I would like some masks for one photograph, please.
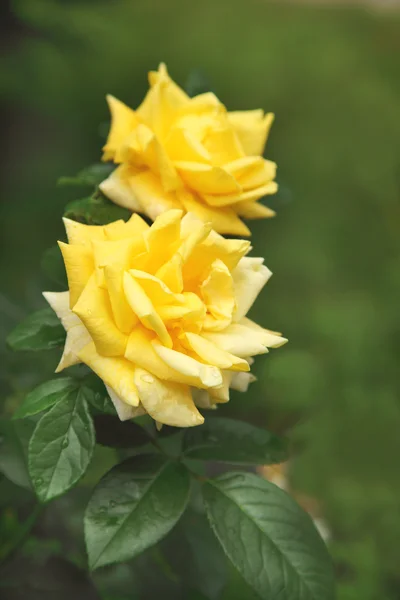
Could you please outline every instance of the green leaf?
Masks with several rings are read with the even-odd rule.
[[[68,218],[89,224],[102,225],[121,219],[128,220],[132,213],[124,208],[118,206],[109,200],[101,193],[98,193],[93,196],[71,202],[65,207],[64,216]]]
[[[34,430],[36,423],[31,419],[16,422],[4,419],[0,421],[0,470],[10,481],[19,486],[27,488],[31,488],[31,483],[28,471],[28,449],[29,441]]]
[[[250,473],[229,473],[203,484],[203,492],[207,513],[212,527],[226,554],[246,581],[263,600],[334,600],[334,580],[331,562],[326,548],[310,518],[295,502],[292,498],[276,486]]]
[[[57,316],[51,308],[47,308],[33,313],[23,320],[8,336],[7,342],[12,349],[17,351],[28,350],[44,350],[56,348],[62,346],[65,341],[65,332]]]
[[[70,177],[66,176],[59,178],[58,185],[65,186],[92,187],[97,186],[110,175],[115,168],[115,165],[110,163],[97,163],[83,169],[75,176]]]
[[[68,286],[65,268],[61,252],[58,246],[52,246],[45,251],[42,257],[41,264],[42,271],[51,281],[57,284],[63,289],[67,289]]]
[[[209,418],[203,425],[186,430],[183,444],[185,456],[192,459],[211,460],[236,464],[267,464],[280,463],[287,459],[287,444],[285,439],[267,431],[244,422],[226,418]]]
[[[177,526],[169,536],[162,542],[161,547],[164,554],[168,559],[173,571],[187,587],[203,593],[205,598],[212,600],[219,598],[227,580],[227,561],[223,551],[208,525],[206,517],[191,510],[187,510]]]
[[[145,445],[150,442],[150,438],[144,428],[132,422],[128,421],[123,422],[117,417],[104,414],[100,414],[93,417],[96,434],[96,439],[97,443],[105,446],[117,448],[131,448]]]
[[[85,397],[87,392],[85,388],[80,388],[63,399],[59,400],[39,421],[34,432],[29,445],[29,472],[37,495],[41,502],[46,502],[64,493],[74,485],[85,472],[90,462],[95,444],[95,438],[94,429]]]
[[[132,457],[114,468],[103,478],[95,489],[87,507],[85,518],[85,536],[90,568],[92,569],[111,563],[128,560],[155,544],[169,532],[184,512],[190,492],[190,477],[187,470],[182,464],[166,461],[161,455]]]
[[[115,416],[116,412],[115,408],[108,394],[103,381],[96,375],[92,372],[86,376],[83,380],[84,385],[92,391],[92,394],[88,394],[87,399],[95,410],[100,413],[103,413]]]
[[[41,412],[49,408],[59,401],[67,399],[69,395],[74,393],[79,385],[77,381],[69,377],[65,377],[48,381],[38,386],[26,396],[23,402],[14,413],[13,419],[21,419]]]

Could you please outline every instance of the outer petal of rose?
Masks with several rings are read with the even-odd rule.
[[[180,208],[174,210],[170,210],[158,216],[145,236],[145,241],[149,256],[146,270],[154,273],[174,254],[180,243],[180,224],[183,212]]]
[[[277,347],[285,343],[285,339],[261,327],[256,329],[249,325],[252,321],[245,318],[238,323],[234,323],[230,325],[224,330],[220,332],[202,332],[203,337],[211,341],[224,350],[242,358],[245,358],[268,352],[268,347]]]
[[[113,222],[103,227],[104,228],[106,239],[113,241],[128,238],[134,238],[138,245],[138,252],[143,252],[145,249],[145,245],[143,235],[148,231],[150,227],[138,214],[134,213],[127,222],[121,220]]]
[[[146,272],[134,269],[130,269],[129,272],[135,280],[136,279],[149,299],[150,298],[154,306],[174,304],[175,303],[183,303],[183,299],[181,299],[181,295],[173,293],[163,281],[157,277]]]
[[[177,112],[189,103],[189,98],[185,92],[170,79],[165,65],[161,64],[158,71],[149,73],[149,82],[151,87],[142,103],[136,111],[139,117],[148,125],[163,139],[169,130]]]
[[[119,330],[115,324],[107,290],[98,287],[95,274],[93,274],[82,293],[77,303],[73,308],[73,312],[78,315],[87,329],[93,341],[98,352],[105,356],[119,356],[124,355],[128,337]]]
[[[140,166],[146,166],[152,170],[155,175],[160,177],[164,190],[168,192],[176,189],[182,186],[182,182],[164,147],[159,141],[153,131],[145,125],[139,125],[127,139],[124,145],[122,154],[123,162],[130,163]]]
[[[106,386],[109,386],[121,400],[123,402],[134,407],[139,406],[139,400],[136,387],[134,383],[134,376],[135,366],[124,358],[118,357],[108,357],[100,355],[97,351],[94,343],[90,343],[79,352],[79,358],[102,379]]]
[[[191,212],[202,221],[211,223],[214,230],[221,234],[225,234],[249,236],[251,233],[247,227],[239,218],[233,209],[228,207],[222,208],[215,208],[207,205],[188,191],[178,191],[177,196],[187,212]]]
[[[193,330],[193,326],[197,325],[200,332],[206,313],[206,307],[197,294],[190,292],[185,292],[176,296],[179,302],[172,304],[165,304],[161,306],[157,306],[157,311],[160,316],[167,326],[171,324],[170,322],[178,321],[180,325],[183,325],[183,328],[190,324],[189,330]]]
[[[106,96],[111,116],[111,126],[107,141],[103,148],[104,152],[103,157],[104,162],[114,159],[118,150],[126,137],[139,123],[138,117],[132,109],[111,95]]]
[[[126,358],[137,366],[144,369],[162,380],[185,384],[203,388],[220,385],[222,384],[222,377],[220,371],[214,367],[209,367],[202,365],[196,361],[179,353],[159,345],[153,344],[150,333],[141,327],[137,327],[130,335],[125,355]],[[175,364],[179,364],[179,371],[174,368]]]
[[[176,161],[174,164],[185,183],[192,189],[201,194],[228,194],[240,192],[240,187],[233,176],[220,167],[200,163],[185,161]]]
[[[58,242],[63,258],[67,275],[70,294],[70,308],[74,307],[87,283],[94,272],[94,262],[92,250],[85,246],[66,244],[62,242]]]
[[[229,402],[230,396],[230,385],[233,374],[231,371],[223,370],[221,371],[222,377],[222,385],[215,389],[208,389],[211,398],[211,402],[216,404],[225,403]]]
[[[208,391],[202,389],[192,388],[192,396],[193,400],[198,407],[204,409],[216,409],[217,407],[215,401],[211,397]]]
[[[269,347],[273,348],[277,348],[287,343],[288,340],[286,338],[282,337],[280,333],[269,330],[262,327],[246,317],[244,317],[239,324],[244,326],[250,329],[255,333],[265,337],[263,343]]]
[[[81,321],[69,308],[69,291],[60,293],[50,292],[43,292],[43,295],[60,320],[67,334],[63,354],[55,372],[59,372],[68,367],[81,362],[78,356],[79,351],[91,341],[89,334]]]
[[[69,244],[84,246],[91,248],[92,241],[96,240],[100,241],[106,239],[104,227],[100,226],[86,225],[64,217],[63,221],[66,231]]]
[[[165,147],[168,154],[172,161],[178,161],[183,160],[208,164],[211,164],[211,156],[197,138],[189,131],[180,127],[173,127],[168,135],[165,143]]]
[[[273,273],[263,264],[263,258],[253,257],[243,257],[240,261],[232,273],[234,284],[236,302],[237,304],[233,319],[236,322],[240,321],[247,313],[253,304],[259,293]]]
[[[278,188],[276,182],[271,181],[264,185],[247,191],[241,191],[237,193],[220,195],[204,194],[202,196],[205,202],[211,206],[216,207],[224,207],[237,204],[241,202],[256,201],[267,195],[275,194]]]
[[[249,371],[250,368],[246,360],[239,358],[228,352],[218,347],[216,344],[204,337],[195,333],[187,332],[185,338],[191,349],[204,361],[221,369],[229,369],[233,371]]]
[[[230,387],[235,390],[242,392],[246,392],[250,383],[254,382],[257,378],[253,374],[241,372],[242,373],[235,373],[231,380]]]
[[[228,112],[228,120],[234,128],[240,140],[243,149],[246,154],[253,156],[262,154],[264,149],[269,132],[275,116],[271,112],[265,115],[260,108],[259,110]]]
[[[226,115],[222,115],[221,119],[225,126],[221,123],[221,127],[210,128],[207,133],[203,141],[203,145],[212,157],[213,164],[220,167],[224,167],[226,164],[241,158],[245,156],[238,138],[234,130],[226,119]]]
[[[122,421],[128,420],[146,414],[145,410],[140,404],[136,407],[129,405],[123,401],[121,399],[111,387],[107,385],[105,385],[110,398],[113,403],[119,418]]]
[[[132,175],[127,180],[127,181],[134,196],[141,206],[141,212],[145,212],[153,221],[161,214],[166,211],[173,209],[179,209],[181,207],[176,197],[175,193],[165,191],[161,184],[160,178],[155,175],[149,169]]]
[[[172,348],[172,341],[164,323],[158,314],[152,302],[136,278],[131,273],[125,272],[123,278],[123,285],[126,298],[133,311],[144,326],[148,329],[154,331],[161,341],[163,343]]]
[[[204,273],[207,273],[215,260],[220,260],[231,272],[236,266],[242,257],[246,255],[251,248],[250,243],[246,240],[225,239],[214,231],[212,231],[204,242],[194,248],[190,257],[183,269],[183,276],[187,287],[195,288],[204,281]]]
[[[226,327],[231,322],[235,307],[235,301],[234,284],[231,273],[225,264],[219,258],[213,262],[208,276],[201,285],[200,291],[204,302],[210,314],[205,317],[204,328],[207,330],[219,330]]]
[[[185,264],[191,256],[194,250],[204,242],[210,234],[212,230],[212,224],[203,222],[191,213],[186,213],[181,222],[180,236],[182,241],[181,245],[177,251],[182,258]]]
[[[92,250],[94,261],[97,285],[105,288],[104,269],[107,266],[117,266],[125,271],[130,268],[134,255],[139,253],[140,241],[144,245],[143,240],[135,240],[135,238],[126,238],[120,240],[94,241],[92,244]]]
[[[244,157],[229,163],[224,166],[225,170],[231,174],[237,179],[244,191],[263,186],[275,179],[276,173],[276,163],[265,159],[260,156],[246,156]]]
[[[115,322],[120,331],[126,334],[130,334],[134,326],[138,323],[138,319],[132,310],[126,299],[123,287],[123,278],[124,270],[118,266],[112,265],[104,267],[104,273],[106,286],[109,296],[112,311]]]
[[[162,381],[144,370],[137,368],[135,371],[134,381],[137,387],[141,403],[151,417],[160,423],[172,426],[183,427],[187,427],[199,425],[203,423],[204,419],[197,409],[192,399],[190,387],[186,385]]]
[[[207,388],[212,388],[221,386],[222,382],[222,378],[220,370],[213,366],[207,365],[198,361],[191,357],[157,343],[153,343],[154,350],[164,363],[176,372],[181,374],[185,381],[196,387]]]
[[[129,210],[142,212],[143,208],[137,197],[135,195],[130,184],[130,178],[137,172],[128,165],[123,164],[113,171],[99,186],[100,190],[115,203],[120,206]]]
[[[262,204],[258,202],[252,201],[246,201],[235,204],[235,208],[238,215],[247,219],[259,219],[268,218],[272,217],[276,215],[275,211]]]
[[[177,252],[172,257],[159,268],[156,273],[156,277],[160,279],[175,293],[181,293],[183,290],[183,277],[182,275],[183,259]]]

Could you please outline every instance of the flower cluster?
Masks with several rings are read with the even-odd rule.
[[[204,420],[197,407],[210,408],[229,400],[229,387],[245,391],[252,378],[250,371],[251,358],[287,341],[277,333],[262,328],[245,316],[271,274],[260,258],[249,257],[250,242],[238,239],[225,239],[204,222],[190,213],[175,209],[161,213],[150,227],[138,214],[133,214],[128,222],[117,221],[104,226],[91,226],[65,219],[68,243],[59,242],[67,273],[69,291],[59,293],[45,292],[45,297],[60,319],[67,333],[65,348],[57,371],[82,361],[102,379],[121,419],[128,419],[146,412],[159,423],[183,427],[201,424]]]
[[[113,96],[108,96],[111,118],[111,128],[104,150],[103,160],[112,161],[120,166],[100,185],[102,192],[116,203],[133,211],[144,213],[153,220],[166,210],[177,208],[190,212],[205,222],[211,223],[214,230],[221,234],[250,235],[250,231],[240,218],[255,219],[273,216],[274,212],[257,201],[262,197],[277,192],[275,180],[276,164],[261,157],[273,119],[272,113],[264,115],[262,110],[228,112],[213,93],[205,93],[191,98],[170,79],[165,66],[161,64],[159,70],[149,74],[150,89],[141,105],[134,111]]]

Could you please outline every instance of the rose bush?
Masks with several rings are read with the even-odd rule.
[[[159,70],[149,74],[150,90],[136,112],[112,96],[107,97],[112,118],[111,129],[104,149],[103,160],[112,161],[120,166],[100,185],[102,192],[116,203],[131,210],[145,213],[153,220],[166,209],[179,208],[192,213],[205,222],[211,222],[216,232],[239,235],[251,235],[241,218],[255,219],[273,216],[274,212],[257,201],[264,196],[275,193],[278,187],[275,182],[276,164],[261,157],[273,119],[273,114],[264,114],[262,110],[228,112],[213,93],[207,93],[191,98],[169,78],[165,65],[161,64]]]
[[[79,362],[86,363],[103,381],[122,421],[146,413],[160,423],[183,427],[201,424],[203,419],[196,406],[209,409],[229,400],[229,387],[245,391],[252,378],[250,367],[251,357],[283,344],[286,340],[277,333],[264,329],[247,318],[246,314],[271,274],[260,258],[249,257],[250,244],[247,240],[224,239],[207,224],[188,213],[183,216],[182,210],[171,210],[160,215],[150,227],[135,213],[128,222],[117,221],[104,226],[89,226],[64,218],[69,244],[59,243],[67,272],[69,291],[59,293],[45,292],[45,297],[60,319],[67,333],[65,348],[57,372]]]

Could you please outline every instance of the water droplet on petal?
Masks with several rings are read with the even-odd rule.
[[[150,375],[149,375],[146,374],[141,376],[142,381],[146,382],[144,383],[150,383],[148,384],[154,383],[154,378]]]

